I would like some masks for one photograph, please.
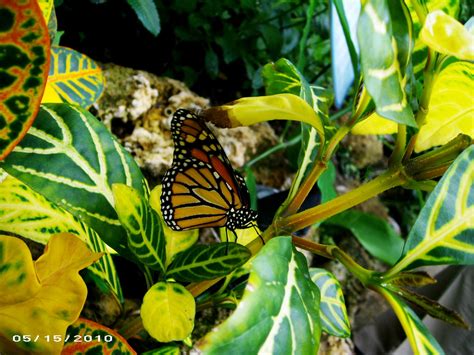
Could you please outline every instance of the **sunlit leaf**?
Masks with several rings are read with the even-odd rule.
[[[392,121],[373,113],[367,119],[363,120],[355,125],[351,131],[352,134],[367,135],[375,135],[392,134],[397,132],[398,126],[396,122]]]
[[[251,254],[247,248],[238,243],[216,243],[208,245],[196,245],[177,255],[175,259],[168,269],[167,273],[167,277],[173,278],[179,281],[195,282],[205,280],[217,278],[228,274],[238,267],[244,264],[250,258]]]
[[[289,237],[278,237],[270,240],[262,249],[252,262],[252,269],[246,289],[242,300],[233,314],[213,331],[209,333],[198,345],[204,354],[216,354],[235,353],[236,349],[242,354],[317,354],[321,329],[319,315],[319,302],[320,296],[318,288],[311,280],[308,272],[306,260],[303,255],[295,250]]]
[[[474,64],[466,62],[455,62],[444,68],[437,76],[434,83],[428,107],[428,112],[424,122],[420,129],[417,141],[416,140],[415,151],[418,152],[428,149],[434,146],[445,144],[454,138],[460,133],[466,134],[474,138],[474,104],[472,95],[474,91]]]
[[[24,136],[36,117],[48,74],[50,56],[49,51],[50,46],[47,26],[38,3],[34,0],[27,0],[20,2],[16,0],[5,0],[0,3],[0,114],[0,160],[6,157]]]
[[[85,284],[78,272],[100,258],[101,254],[91,252],[81,240],[70,234],[59,234],[50,238],[48,245],[43,255],[33,263],[28,246],[18,238],[4,236],[0,236],[0,265],[2,265],[0,276],[0,351],[12,354],[20,350],[32,353],[56,354],[62,349],[62,342],[48,341],[48,335],[60,335],[61,339],[65,339],[66,328],[78,318],[86,298],[87,289]],[[12,336],[16,334],[21,335],[31,335],[31,341],[13,342]]]
[[[410,64],[411,52],[413,47],[411,19],[408,10],[403,2],[399,0],[392,1],[386,0],[368,0],[363,2],[362,9],[358,24],[358,33],[361,61],[361,67],[364,77],[364,84],[375,103],[377,113],[390,120],[416,127],[415,121],[405,91],[407,80],[407,72]]]
[[[133,349],[121,335],[115,331],[98,323],[82,318],[80,318],[67,329],[67,336],[68,340],[65,343],[61,353],[65,355],[100,354],[109,354],[132,355],[138,354]],[[79,339],[82,341],[77,341]]]
[[[51,201],[68,211],[93,228],[106,243],[124,256],[134,257],[128,248],[126,232],[120,224],[114,206],[114,201],[111,187],[112,183],[124,183],[135,188],[143,195],[147,194],[147,186],[139,168],[130,155],[117,141],[102,123],[84,109],[66,104],[46,104],[42,107],[34,124],[22,141],[6,160],[0,163],[0,167]]]
[[[321,326],[323,331],[331,335],[342,337],[349,337],[351,333],[343,294],[339,283],[333,274],[324,269],[316,268],[310,268],[309,273],[310,271],[311,278],[319,288],[321,296],[320,305]]]
[[[169,265],[177,254],[189,248],[197,242],[199,235],[199,230],[195,229],[183,231],[175,231],[168,227],[163,221],[161,213],[161,185],[159,185],[151,191],[149,202],[151,206],[158,214],[162,222],[162,226],[166,241],[166,266]]]
[[[145,295],[143,301],[141,308],[141,315],[145,329],[152,337],[161,342],[168,342],[176,340],[182,340],[189,336],[194,327],[195,303],[193,296],[182,285],[175,283],[158,282],[149,289]]]
[[[45,93],[42,102],[45,103],[56,103],[65,102],[76,103],[82,107],[87,108],[97,101],[103,91],[105,81],[100,67],[91,59],[85,55],[69,48],[57,46],[51,47],[51,60]]]
[[[165,239],[163,232],[162,223],[157,213],[151,207],[145,199],[134,189],[124,184],[113,184],[112,186],[117,214],[122,225],[127,230],[129,248],[137,257],[140,262],[155,270],[164,271],[166,258]]]
[[[414,353],[421,355],[440,354],[444,354],[443,350],[431,334],[427,328],[418,317],[414,311],[410,308],[398,297],[394,294],[384,289],[379,288],[378,290],[390,304],[398,318],[408,339]]]
[[[390,277],[405,269],[410,269],[424,265],[451,264],[460,264],[469,265],[474,263],[474,146],[470,146],[452,164],[429,197],[418,217],[407,239],[403,253],[404,257],[391,269],[385,275]]]
[[[42,244],[46,244],[52,235],[67,232],[75,235],[88,244],[93,251],[100,252],[109,252],[88,268],[93,274],[106,282],[109,288],[113,290],[119,300],[122,300],[122,292],[113,261],[110,253],[114,251],[105,244],[95,232],[71,214],[58,206],[50,202],[41,195],[37,193],[15,178],[8,176],[0,184],[0,231],[12,233],[35,241]]]

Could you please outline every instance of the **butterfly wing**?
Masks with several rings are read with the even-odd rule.
[[[172,228],[177,230],[207,227],[221,227],[227,223],[227,212],[233,208],[238,209],[248,205],[248,190],[242,190],[243,179],[235,177],[229,161],[218,141],[202,120],[195,115],[185,110],[177,110],[172,121],[172,129],[175,148],[172,168],[166,174],[163,180],[162,205],[162,210],[165,221]]]

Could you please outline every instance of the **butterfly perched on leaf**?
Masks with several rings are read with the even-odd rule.
[[[172,135],[175,147],[172,167],[166,172],[162,182],[161,207],[163,217],[167,225],[174,230],[183,230],[208,227],[225,227],[233,232],[237,229],[244,229],[252,226],[257,217],[257,212],[250,208],[250,196],[243,177],[234,171],[223,149],[220,144],[201,118],[187,110],[180,109],[175,112],[171,124]]]

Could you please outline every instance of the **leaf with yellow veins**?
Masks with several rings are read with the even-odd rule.
[[[421,126],[415,148],[415,152],[420,152],[435,146],[444,144],[456,137],[459,133],[463,133],[474,138],[474,103],[472,99],[472,94],[474,91],[474,64],[466,62],[455,62],[444,68],[435,80],[433,87],[427,114],[424,124]]]
[[[203,116],[220,127],[230,127],[247,126],[265,121],[276,120],[288,120],[304,122],[315,128],[322,141],[324,141],[324,131],[323,124],[320,118],[311,106],[304,100],[298,96],[291,94],[285,93],[280,94],[256,97],[244,97],[221,106],[211,107],[203,112]]]
[[[373,113],[366,119],[356,124],[351,131],[352,134],[363,135],[370,135],[389,134],[396,133],[398,126],[396,122],[392,121],[380,116],[376,113]]]
[[[440,10],[429,13],[420,34],[422,41],[430,47],[438,52],[465,60],[474,60],[474,34],[469,32],[463,25],[454,18],[446,14]]]
[[[85,243],[71,234],[63,233],[51,237],[43,255],[36,262],[32,261],[31,253],[25,243],[18,238],[7,236],[0,236],[0,352],[20,354],[59,354],[62,347],[62,342],[48,341],[50,334],[59,335],[64,339],[67,327],[77,319],[83,307],[87,294],[87,287],[78,272],[100,258],[103,253],[95,253],[89,250]],[[13,335],[31,335],[30,341],[22,337],[20,342],[13,342]]]

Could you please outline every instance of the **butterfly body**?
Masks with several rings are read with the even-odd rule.
[[[161,206],[164,219],[168,226],[175,230],[183,230],[208,227],[225,227],[231,230],[249,228],[257,217],[257,212],[250,209],[250,198],[244,179],[232,169],[231,165],[222,147],[201,118],[186,110],[180,109],[175,112],[172,120],[171,127],[175,149],[172,166],[165,175],[162,183]]]

